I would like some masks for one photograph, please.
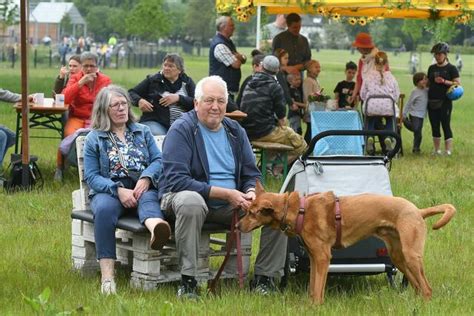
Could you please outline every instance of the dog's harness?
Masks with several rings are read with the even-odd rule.
[[[336,237],[336,241],[332,248],[343,248],[341,241],[342,234],[341,229],[342,225],[341,224],[342,217],[340,209],[340,203],[339,198],[335,195],[335,217]],[[295,230],[296,235],[300,235],[302,231],[304,221],[304,217],[306,205],[306,197],[316,194],[316,193],[306,196],[300,197],[300,205],[296,221]],[[285,230],[282,229],[282,231],[286,232],[290,226],[290,225],[283,223],[283,220],[286,220],[286,216],[288,204],[288,200],[285,205],[284,216],[280,225],[281,228],[285,226]]]

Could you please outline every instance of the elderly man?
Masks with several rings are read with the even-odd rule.
[[[195,109],[186,113],[171,126],[163,145],[163,172],[159,180],[159,196],[161,200],[161,206],[167,218],[175,219],[175,237],[182,279],[177,295],[183,298],[198,298],[196,279],[200,231],[205,222],[230,224],[234,209],[247,208],[255,196],[255,183],[260,174],[256,166],[251,146],[244,131],[237,122],[224,117],[228,95],[226,83],[219,76],[209,76],[197,83],[195,94]],[[279,275],[284,266],[287,240],[282,233],[264,227],[261,234],[260,249],[255,266],[254,289],[263,295],[276,290],[272,278]]]
[[[288,158],[289,162],[293,162],[297,157],[306,151],[307,145],[302,136],[286,125],[286,107],[283,89],[275,78],[275,74],[279,71],[279,61],[275,56],[269,55],[264,58],[262,63],[263,71],[255,74],[245,88],[242,98],[241,105],[241,109],[249,115],[242,121],[242,125],[245,129],[249,138],[253,141],[272,142],[293,146],[295,150],[288,152]]]
[[[233,20],[230,16],[222,16],[216,19],[217,32],[211,41],[209,55],[209,75],[218,75],[227,83],[228,91],[231,100],[233,101],[239,90],[239,86],[241,77],[241,65],[246,62],[246,57],[238,52],[234,44],[231,39],[235,28]]]
[[[300,34],[301,26],[301,17],[295,13],[290,13],[286,18],[287,30],[280,33],[273,39],[272,48],[274,54],[276,49],[280,48],[284,49],[288,52],[289,56],[288,66],[282,67],[287,73],[295,73],[303,71],[306,63],[311,59],[311,50],[307,38]]]

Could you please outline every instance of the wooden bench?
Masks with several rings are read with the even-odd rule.
[[[283,163],[283,178],[286,178],[288,171],[288,152],[294,150],[294,147],[278,143],[256,141],[252,141],[251,143],[255,154],[260,157],[259,164],[261,170],[262,176],[262,182],[265,186],[266,182],[266,168],[268,162],[272,164],[277,163]],[[270,157],[270,153],[277,153],[273,158]]]
[[[128,266],[132,269],[130,283],[131,287],[147,290],[154,290],[159,283],[181,280],[181,276],[178,264],[178,259],[173,236],[161,251],[152,250],[149,246],[150,234],[146,228],[140,223],[137,217],[128,215],[119,219],[116,232],[116,243],[117,261],[121,265]],[[81,136],[76,139],[80,188],[72,193],[73,205],[72,216],[72,249],[71,254],[74,268],[84,274],[96,273],[99,269],[99,265],[96,259],[93,216],[90,207],[90,202],[88,198],[89,189],[84,179],[83,149],[85,137]],[[222,225],[205,223],[201,233],[199,249],[198,274],[196,278],[200,281],[206,281],[213,278],[217,269],[210,269],[210,257],[225,256],[226,240],[217,238],[212,234],[225,234],[229,237],[229,228]],[[252,239],[251,233],[241,235],[241,244],[244,276],[248,274],[250,260]],[[225,278],[237,278],[237,253],[234,249],[222,277]],[[160,148],[164,137],[156,136],[155,140]]]

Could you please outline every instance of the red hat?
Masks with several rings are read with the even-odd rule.
[[[372,41],[370,34],[366,33],[359,33],[356,37],[355,41],[352,44],[352,46],[359,48],[374,48],[375,46]]]

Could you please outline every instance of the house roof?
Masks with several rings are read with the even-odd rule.
[[[72,24],[85,24],[85,21],[74,4],[70,2],[40,2],[34,9],[30,14],[30,22],[37,23],[50,23],[59,24],[64,16],[67,14],[69,15]]]

